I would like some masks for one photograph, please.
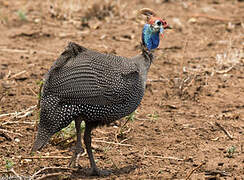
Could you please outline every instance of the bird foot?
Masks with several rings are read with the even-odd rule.
[[[111,174],[111,171],[107,170],[101,170],[97,168],[92,168],[91,173],[90,172],[91,176],[107,176]]]
[[[71,158],[69,163],[69,167],[75,168],[79,168],[80,167],[79,164],[79,159],[82,153],[83,154],[84,153],[84,149],[83,148],[79,148],[78,150],[77,148],[73,154],[72,158]]]

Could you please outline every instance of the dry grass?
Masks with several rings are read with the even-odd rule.
[[[81,10],[84,5],[85,1],[77,0],[71,0],[67,1],[61,0],[60,1],[54,0],[48,0],[47,4],[49,5],[50,11],[53,16],[62,19],[70,19],[72,18],[74,13],[76,13]]]
[[[92,18],[97,18],[99,20],[103,20],[107,17],[110,17],[119,16],[119,6],[117,2],[113,1],[105,1],[105,3],[97,2],[92,4],[85,12],[85,14],[83,18],[88,19],[88,20]]]
[[[237,66],[241,64],[244,57],[244,53],[242,49],[240,49],[232,48],[232,41],[230,40],[227,48],[225,52],[224,53],[220,53],[216,55],[216,65],[215,69],[216,72],[223,71],[223,70],[232,68]]]
[[[74,18],[78,16],[83,18],[87,20],[94,18],[101,20],[105,19],[107,17],[111,17],[118,16],[120,13],[119,8],[120,4],[119,1],[115,1],[109,0],[104,1],[98,0],[94,1],[74,0],[65,1],[63,0],[58,1],[56,0],[48,0],[46,4],[50,10],[50,12],[52,16],[60,19],[65,19],[69,20]]]

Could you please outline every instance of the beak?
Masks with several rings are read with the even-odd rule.
[[[166,25],[168,26],[164,27],[164,29],[173,29],[170,25]]]

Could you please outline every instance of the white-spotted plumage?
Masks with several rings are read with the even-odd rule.
[[[92,154],[90,145],[91,141],[90,133],[92,128],[110,123],[132,113],[139,105],[144,95],[147,74],[153,58],[152,54],[148,51],[144,51],[139,55],[132,58],[128,58],[107,54],[99,53],[85,48],[74,43],[70,43],[67,48],[55,62],[47,74],[43,88],[41,98],[40,122],[38,128],[38,134],[33,146],[32,151],[36,151],[42,148],[48,141],[52,135],[69,125],[74,119],[78,127],[81,121],[85,121],[86,127],[84,139],[92,167],[95,174],[98,173]],[[81,145],[78,141],[75,155],[76,158],[78,152],[81,152]],[[77,131],[77,136],[80,136],[80,132]]]

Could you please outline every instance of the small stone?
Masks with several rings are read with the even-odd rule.
[[[39,23],[40,22],[40,18],[39,20],[38,18],[34,20],[35,23]]]
[[[14,142],[18,142],[16,143],[20,142],[20,139],[18,138],[13,139],[16,141]]]
[[[188,21],[188,23],[193,24],[197,22],[196,18],[190,18]]]

